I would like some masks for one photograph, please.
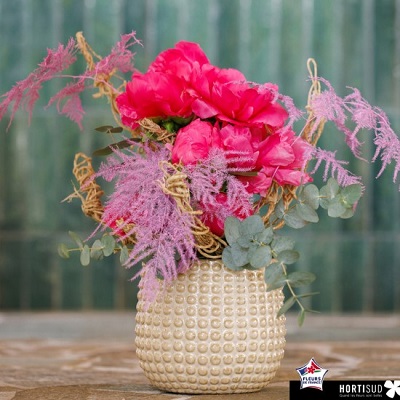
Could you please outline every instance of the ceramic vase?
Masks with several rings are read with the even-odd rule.
[[[226,268],[221,260],[198,260],[188,272],[182,274],[164,291],[160,291],[157,301],[146,305],[139,290],[136,320],[136,352],[145,375],[154,386],[162,390],[175,393],[202,394],[240,393],[258,391],[267,386],[276,374],[284,354],[285,336],[285,316],[276,316],[283,302],[282,290],[267,292],[263,270],[251,271],[232,271]]]

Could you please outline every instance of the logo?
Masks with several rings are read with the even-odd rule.
[[[309,388],[314,388],[322,391],[323,379],[328,370],[323,368],[316,362],[314,358],[312,358],[308,363],[301,367],[296,369],[296,370],[300,376],[301,381],[301,385],[300,389]]]
[[[389,389],[386,394],[386,396],[390,398],[394,398],[396,394],[399,396],[400,396],[400,380],[394,380],[393,382],[389,380],[386,380],[385,385],[384,383],[385,388]]]

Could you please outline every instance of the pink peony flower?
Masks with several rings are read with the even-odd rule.
[[[220,131],[221,143],[223,148],[226,152],[227,160],[230,161],[230,166],[234,168],[238,168],[250,170],[254,170],[258,156],[258,151],[256,150],[258,146],[258,141],[256,137],[253,137],[251,130],[247,127],[236,126],[228,124],[223,127]]]
[[[160,117],[164,118],[174,116],[187,117],[192,114],[191,104],[194,98],[189,94],[190,84],[194,70],[198,71],[202,65],[209,62],[207,57],[198,44],[183,41],[176,44],[175,48],[169,49],[159,54],[149,67],[147,72],[143,74],[139,72],[134,73],[131,81],[127,84],[125,92],[118,96],[116,100],[123,124],[132,128],[136,127],[138,121],[144,118]]]
[[[202,79],[193,82],[195,94],[198,96],[192,105],[193,112],[201,118],[206,118],[215,117],[220,120],[244,126],[260,126],[264,124],[277,128],[282,127],[288,115],[287,111],[280,104],[276,102],[277,93],[278,89],[276,85],[268,84],[254,87],[247,83],[244,76],[238,71],[230,69],[226,70],[213,67],[204,72]]]
[[[249,193],[258,193],[264,197],[274,180],[280,185],[290,184],[296,186],[309,182],[312,180],[308,174],[303,171],[307,161],[311,159],[313,147],[302,138],[296,136],[292,130],[287,130],[273,133],[265,139],[260,142],[258,148],[258,158],[256,162],[256,170],[258,170],[257,176],[243,177],[238,178],[246,185],[246,188]]]
[[[191,104],[193,99],[186,91],[184,82],[176,76],[153,71],[145,74],[135,73],[130,81],[126,86],[126,91],[117,97],[116,101],[121,117],[122,123],[128,127],[135,128],[138,121],[144,118],[177,116],[182,117],[187,117],[191,115]]]
[[[172,154],[171,158],[173,163],[177,163],[181,162],[185,165],[194,164],[200,160],[205,160],[208,156],[211,148],[220,148],[221,146],[220,137],[218,128],[210,123],[196,119],[189,124],[178,131],[172,150]]]
[[[194,69],[199,70],[200,67],[205,64],[209,64],[209,61],[206,55],[198,44],[196,43],[184,41],[179,41],[173,49],[168,49],[160,53],[150,65],[148,69],[149,72],[160,72],[177,76],[179,78],[189,82],[192,80],[192,72]]]
[[[263,169],[261,169],[256,176],[239,176],[238,178],[245,186],[248,193],[253,194],[259,194],[264,197],[267,195],[268,191],[272,184],[273,180],[272,175]]]

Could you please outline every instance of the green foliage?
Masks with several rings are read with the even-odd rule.
[[[319,190],[317,186],[313,184],[300,187],[297,194],[297,200],[289,209],[285,209],[284,205],[282,201],[278,203],[274,211],[273,216],[274,220],[283,220],[287,226],[296,229],[302,228],[309,223],[316,223],[320,220],[317,211],[320,207],[327,210],[329,216],[335,218],[339,217],[343,219],[352,217],[354,214],[354,209],[362,194],[362,187],[358,184],[353,184],[343,188],[340,187],[334,178],[330,178],[325,185]]]
[[[272,256],[271,242],[274,236],[272,228],[269,227],[265,228],[262,218],[258,215],[253,215],[242,221],[234,217],[228,217],[225,221],[224,227],[226,238],[229,244],[223,251],[222,258],[227,267],[233,270],[249,269],[251,270],[263,268],[271,262]]]
[[[58,249],[58,254],[63,258],[69,258],[71,252],[80,252],[80,261],[83,266],[88,266],[91,260],[100,260],[116,253],[120,253],[120,261],[122,265],[129,259],[129,250],[127,246],[116,242],[115,238],[109,234],[104,234],[100,239],[96,239],[91,246],[85,244],[76,232],[69,232],[69,235],[77,247],[70,248],[64,243],[59,244]]]
[[[300,309],[298,319],[299,326],[303,324],[307,312],[315,312],[303,306],[302,299],[317,294],[313,293],[296,294],[294,289],[310,285],[315,279],[315,275],[306,271],[287,272],[287,266],[294,264],[299,258],[299,253],[294,250],[294,241],[290,238],[277,235],[272,227],[275,223],[283,220],[287,226],[298,230],[310,223],[316,223],[320,220],[317,211],[320,207],[327,210],[329,216],[333,217],[348,218],[352,216],[356,205],[362,194],[362,189],[361,185],[356,184],[341,188],[335,179],[331,178],[320,190],[314,183],[298,188],[297,198],[287,210],[282,200],[277,204],[270,220],[272,226],[264,226],[263,220],[260,215],[254,215],[242,220],[229,216],[225,221],[225,235],[228,245],[223,251],[222,260],[228,268],[236,271],[245,269],[252,270],[265,268],[264,276],[268,291],[275,290],[286,286],[290,294],[277,315],[285,314],[296,303]]]

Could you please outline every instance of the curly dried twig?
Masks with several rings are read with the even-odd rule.
[[[74,192],[63,201],[70,201],[74,198],[79,198],[82,203],[81,207],[84,214],[98,222],[101,221],[104,210],[100,199],[104,193],[99,184],[98,185],[93,177],[95,173],[91,162],[91,158],[82,153],[78,153],[75,155],[73,171],[75,177],[79,184],[79,189],[74,188]],[[87,194],[84,197],[83,193]]]
[[[190,192],[187,183],[187,175],[182,172],[179,165],[175,165],[165,161],[160,164],[160,167],[164,173],[164,177],[159,183],[163,191],[167,194],[173,197],[180,211],[190,215],[192,220],[191,230],[195,240],[195,247],[200,254],[207,258],[220,258],[223,248],[228,244],[218,236],[214,235],[203,223],[198,216],[202,215],[202,211],[196,210],[193,209],[190,203]]]

